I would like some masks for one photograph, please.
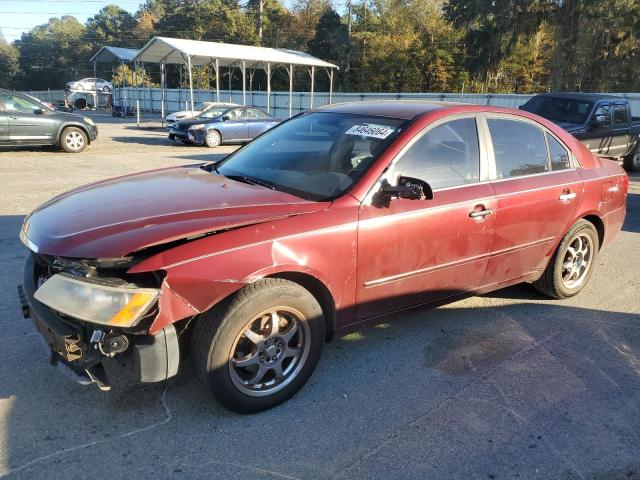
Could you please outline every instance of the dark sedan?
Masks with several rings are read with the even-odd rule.
[[[272,116],[258,108],[252,107],[241,107],[237,106],[232,108],[226,107],[212,109],[194,118],[179,122],[171,128],[169,138],[173,140],[177,139],[185,143],[192,143],[198,145],[204,145],[208,147],[216,147],[224,143],[241,143],[249,141],[277,125],[281,120]]]
[[[15,92],[0,89],[0,145],[20,146],[25,145],[51,145],[58,146],[67,152],[78,153],[84,150],[89,143],[97,138],[98,130],[96,125],[89,117],[52,110],[45,105],[29,96]]]

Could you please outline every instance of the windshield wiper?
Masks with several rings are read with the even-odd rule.
[[[221,174],[227,178],[244,183],[261,186],[272,190],[276,189],[274,185],[269,182],[263,180],[248,176],[244,175],[227,175]]]

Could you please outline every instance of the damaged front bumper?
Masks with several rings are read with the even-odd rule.
[[[37,289],[36,274],[36,263],[33,255],[30,255],[25,264],[23,274],[23,283],[18,289],[23,314],[25,318],[31,318],[49,350],[49,362],[59,367],[72,377],[77,383],[84,384],[96,383],[101,390],[110,390],[110,383],[106,372],[144,383],[163,381],[175,375],[179,365],[179,349],[178,336],[173,325],[168,325],[154,335],[129,334],[123,331],[104,331],[102,326],[74,320],[62,315],[37,301],[34,296]],[[109,350],[109,341],[118,342],[119,348]]]

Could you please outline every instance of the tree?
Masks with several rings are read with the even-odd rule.
[[[7,42],[6,41],[0,31],[0,85],[6,88],[16,86],[16,80],[20,70],[19,67],[19,50]]]
[[[350,49],[350,41],[346,25],[343,24],[339,15],[332,9],[328,9],[320,18],[315,29],[315,34],[314,38],[310,40],[308,45],[309,53],[339,66],[339,75],[348,70],[347,68]],[[329,83],[325,75],[321,74],[318,88],[322,88]],[[343,80],[342,76],[339,80]]]
[[[20,68],[22,72],[21,88],[26,89],[63,88],[66,82],[79,78],[92,75],[92,67],[89,61],[91,54],[91,46],[87,44],[84,38],[85,28],[74,16],[64,16],[60,18],[51,18],[46,24],[38,26],[27,33],[23,33],[20,39],[14,42],[20,53]]]
[[[115,5],[108,5],[101,9],[98,14],[89,19],[86,24],[86,40],[94,46],[94,51],[105,45],[121,47],[130,47],[137,46],[139,43],[135,37],[135,32],[137,25],[136,19],[127,11]]]

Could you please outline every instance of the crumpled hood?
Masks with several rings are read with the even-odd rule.
[[[231,180],[194,166],[187,166],[146,172],[99,182],[64,193],[39,207],[26,220],[26,235],[36,245],[40,253],[77,258],[117,258],[147,247],[216,231],[258,223],[326,208],[327,203],[306,201],[289,194]]]

